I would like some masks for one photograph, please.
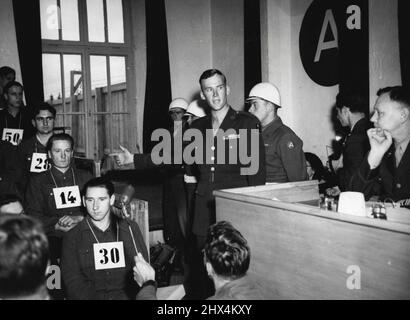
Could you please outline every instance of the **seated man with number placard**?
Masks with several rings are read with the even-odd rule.
[[[62,236],[82,220],[84,216],[84,212],[81,202],[81,198],[80,191],[87,181],[93,177],[86,171],[80,170],[73,167],[72,163],[74,144],[73,138],[70,135],[63,133],[52,135],[48,141],[46,149],[52,164],[49,170],[33,175],[30,180],[27,187],[25,200],[27,214],[38,218],[42,222],[50,243],[50,251],[52,263],[60,257]]]
[[[20,160],[24,165],[24,178],[21,184],[21,188],[24,192],[29,178],[32,173],[38,173],[49,170],[50,166],[47,155],[46,146],[49,139],[53,134],[54,124],[56,113],[55,108],[45,102],[36,105],[34,109],[33,114],[32,123],[36,129],[36,134],[32,137],[22,142],[18,147],[18,152]]]
[[[23,85],[16,81],[10,81],[4,88],[3,95],[7,103],[7,108],[1,111],[0,112],[0,138],[13,144],[14,145],[18,145],[23,140],[31,138],[35,133],[35,129],[31,122],[31,114],[28,108],[23,105]]]
[[[88,214],[78,225],[67,233],[63,240],[62,261],[61,259],[62,275],[66,290],[66,294],[69,299],[94,300],[123,300],[134,299],[139,289],[133,279],[134,257],[141,253],[144,258],[148,260],[148,253],[142,235],[136,222],[118,218],[110,212],[115,200],[113,183],[103,178],[96,178],[87,182],[84,188],[83,202]]]

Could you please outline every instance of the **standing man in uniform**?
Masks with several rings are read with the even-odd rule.
[[[199,179],[196,188],[192,232],[195,238],[196,245],[195,262],[192,268],[192,288],[187,284],[188,291],[193,289],[191,293],[187,292],[189,297],[199,299],[208,297],[213,293],[212,284],[209,280],[202,262],[202,250],[205,243],[207,230],[210,225],[216,222],[215,201],[213,194],[214,190],[229,188],[261,185],[265,184],[265,158],[262,137],[260,133],[260,123],[257,118],[246,112],[235,111],[228,103],[227,98],[230,92],[225,75],[217,69],[210,69],[203,72],[199,80],[201,91],[201,98],[206,101],[210,110],[210,114],[192,122],[190,129],[199,131],[203,138],[203,145],[198,146],[203,151],[203,160],[187,167],[187,178],[193,176],[192,172],[197,169]],[[235,142],[239,148],[239,153],[243,152],[240,147],[245,138],[247,140],[245,153],[249,154],[249,150],[256,151],[252,158],[256,163],[257,171],[250,174],[243,174],[243,169],[250,166],[240,163],[240,155],[235,163],[231,163],[230,154]],[[219,163],[219,154],[225,154],[225,162]],[[210,145],[207,144],[207,134],[212,139]],[[251,139],[251,136],[256,134],[256,139]],[[240,131],[245,130],[246,134]]]
[[[0,111],[0,131],[1,139],[8,141],[14,145],[18,145],[23,139],[25,140],[33,136],[35,132],[35,130],[31,122],[31,115],[29,110],[23,103],[23,87],[19,82],[11,81],[4,88],[3,95],[7,103],[7,106],[4,110]]]
[[[410,149],[409,145],[410,137],[410,89],[400,86],[381,88],[377,93],[378,97],[374,107],[374,114],[371,119],[375,127],[367,131],[370,144],[370,151],[352,178],[351,190],[363,192],[367,200],[373,196],[377,196],[382,200],[389,198],[395,201],[410,199]]]
[[[22,142],[18,147],[18,152],[21,163],[24,165],[24,177],[21,188],[24,195],[24,193],[29,177],[35,173],[39,173],[48,170],[50,166],[47,155],[46,146],[49,139],[53,134],[54,124],[56,114],[56,110],[52,106],[44,102],[37,105],[34,109],[32,121],[33,126],[36,128],[36,134],[32,137]]]
[[[366,131],[370,128],[370,124],[366,115],[366,111],[368,107],[365,103],[362,95],[357,92],[340,92],[336,98],[337,117],[343,127],[348,127],[350,131],[343,144],[342,152],[343,158],[343,168],[338,169],[337,174],[339,187],[341,191],[349,191],[348,188],[351,179],[354,173],[359,167],[368,152],[370,147]]]
[[[256,85],[251,89],[247,100],[251,105],[249,112],[256,116],[260,120],[262,127],[262,134],[265,147],[266,159],[266,182],[272,182],[281,183],[307,180],[307,172],[306,161],[303,150],[303,141],[288,127],[283,123],[277,112],[281,105],[280,95],[278,89],[271,83],[264,82]]]
[[[87,181],[93,177],[86,171],[80,170],[75,168],[72,163],[74,148],[74,140],[69,134],[61,133],[50,137],[47,144],[47,151],[52,164],[50,169],[32,176],[28,184],[25,200],[27,214],[36,217],[42,222],[50,243],[50,250],[52,261],[61,257],[61,240],[65,233],[69,231],[83,219],[84,215],[83,209],[81,205],[81,197],[80,192]]]

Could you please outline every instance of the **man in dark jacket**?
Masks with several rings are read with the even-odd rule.
[[[348,191],[351,178],[362,162],[370,148],[369,141],[367,135],[367,131],[371,126],[366,114],[368,110],[368,106],[365,102],[361,93],[357,92],[340,92],[336,98],[337,117],[343,127],[349,127],[350,132],[345,139],[342,149],[343,161],[343,167],[338,170],[337,172],[339,187],[341,191]]]
[[[410,199],[410,149],[409,145],[410,137],[410,89],[401,86],[382,88],[377,93],[378,97],[374,107],[374,114],[371,119],[375,127],[367,132],[370,144],[370,151],[352,178],[351,187],[352,191],[359,191],[364,193],[367,200],[373,196],[378,196],[381,200],[389,198],[395,201]]]
[[[196,266],[192,266],[192,277],[193,283],[190,287],[196,292],[191,295],[187,294],[192,298],[205,298],[212,293],[211,285],[205,285],[208,280],[202,263],[201,252],[205,243],[207,228],[216,221],[214,190],[238,187],[261,185],[265,184],[266,178],[264,149],[259,120],[254,116],[246,112],[235,111],[227,102],[227,97],[230,92],[225,76],[219,70],[212,69],[204,71],[199,80],[201,88],[201,98],[206,101],[211,113],[192,122],[189,132],[195,133],[202,137],[202,143],[194,144],[195,140],[185,147],[184,155],[188,154],[187,150],[194,150],[194,158],[190,165],[187,165],[187,178],[197,175],[198,179],[195,196],[192,232],[195,236],[196,248],[195,256],[197,260]],[[251,154],[248,162],[244,161]],[[191,161],[184,159],[186,163]]]
[[[139,228],[135,222],[118,218],[110,212],[115,200],[113,183],[103,178],[96,178],[87,182],[84,189],[83,203],[87,210],[87,216],[75,227],[66,234],[63,241],[63,251],[61,264],[62,268],[62,275],[68,299],[89,300],[123,300],[134,299],[139,289],[133,279],[132,269],[134,265],[134,257],[140,253],[147,261],[148,255],[146,246]]]

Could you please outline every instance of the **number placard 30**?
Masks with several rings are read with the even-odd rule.
[[[118,268],[125,267],[125,262],[123,242],[119,241],[120,242],[115,242],[97,243],[93,244],[95,267],[96,270],[101,270]]]
[[[51,166],[51,165],[47,156],[47,154],[41,153],[33,153],[32,156],[31,164],[30,168],[30,172],[34,172],[37,173],[42,172],[48,170]]]
[[[56,188],[53,189],[54,197],[56,205],[56,208],[59,209],[75,207],[81,206],[81,200],[80,193],[78,185],[74,185],[76,186],[71,186]]]

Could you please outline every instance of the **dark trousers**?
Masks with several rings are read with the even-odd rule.
[[[191,244],[188,248],[189,252],[187,260],[188,269],[186,272],[184,287],[185,287],[186,295],[185,299],[192,300],[202,300],[214,295],[215,291],[214,286],[212,281],[209,277],[206,270],[203,258],[203,254],[202,252],[205,243],[206,237],[202,236],[191,235]]]

